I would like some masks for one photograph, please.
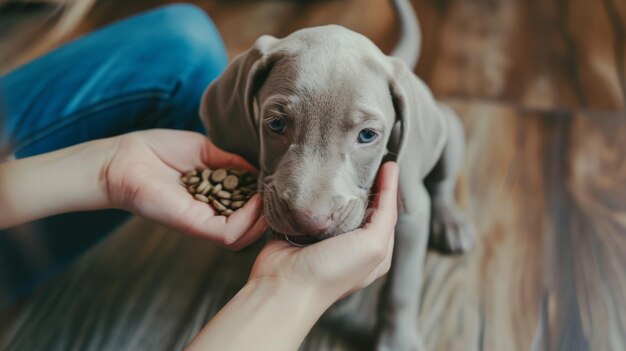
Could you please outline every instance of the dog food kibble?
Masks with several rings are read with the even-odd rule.
[[[236,188],[239,183],[239,180],[237,176],[233,175],[230,175],[226,177],[223,182],[223,187],[228,190],[232,190]]]
[[[208,179],[211,174],[212,170],[207,168],[202,171],[201,176],[203,180],[208,180]]]
[[[231,208],[235,209],[235,210],[240,208],[244,205],[244,201],[233,201],[230,206],[231,206]]]
[[[220,169],[213,171],[211,174],[211,181],[215,183],[219,183],[223,181],[227,176],[228,175],[226,170],[222,169]]]
[[[222,191],[217,192],[216,196],[219,198],[224,199],[230,199],[232,194],[227,191],[222,190]]]
[[[203,195],[211,189],[211,185],[209,181],[207,180],[203,180],[198,186],[196,190],[197,192],[203,194]]]
[[[197,200],[208,203],[209,201],[209,199],[205,196],[201,194],[196,194],[195,193],[194,198]]]
[[[186,172],[179,178],[187,190],[196,200],[210,204],[216,211],[220,215],[228,216],[238,209],[244,206],[255,191],[257,180],[251,173],[245,171],[221,169],[212,170],[207,168]]]
[[[222,184],[218,184],[214,186],[212,191],[210,192],[214,195],[215,195],[222,190]]]
[[[214,208],[220,212],[222,212],[226,210],[227,208],[222,204],[218,201],[214,199],[211,203]]]

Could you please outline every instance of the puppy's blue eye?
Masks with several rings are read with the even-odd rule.
[[[275,133],[279,134],[283,134],[286,128],[286,123],[284,119],[282,118],[274,118],[268,122],[267,125],[270,130]]]
[[[373,142],[377,137],[379,133],[371,129],[368,128],[361,130],[358,136],[358,142],[362,144],[365,144]]]

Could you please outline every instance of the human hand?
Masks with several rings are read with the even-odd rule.
[[[394,229],[397,218],[398,165],[393,162],[387,162],[381,168],[377,177],[376,192],[373,211],[364,227],[305,247],[294,247],[285,241],[273,240],[267,243],[257,258],[252,270],[249,282],[276,281],[283,285],[292,285],[308,291],[314,290],[313,296],[320,298],[324,297],[330,305],[336,300],[368,285],[388,271],[390,267],[394,241]]]
[[[252,166],[239,156],[224,151],[216,147],[204,136],[198,133],[173,130],[148,130],[123,135],[112,139],[113,148],[103,170],[103,175],[110,206],[123,209],[161,223],[174,229],[188,234],[207,238],[231,249],[238,250],[257,240],[265,231],[265,224],[260,215],[262,203],[258,195],[253,196],[246,205],[229,216],[218,216],[208,204],[195,200],[179,182],[180,173],[201,167],[242,169],[256,172]]]

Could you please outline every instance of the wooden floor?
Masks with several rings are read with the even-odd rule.
[[[468,255],[448,257],[432,252],[427,257],[420,327],[429,350],[626,350],[626,2],[619,0],[415,0],[425,39],[418,71],[439,98],[448,103],[460,114],[467,133],[467,154],[457,195],[478,226],[479,243]],[[216,248],[212,244],[178,235],[151,223],[136,218],[49,283],[18,304],[0,312],[0,348],[11,350],[66,350],[71,349],[150,350],[181,349],[244,282],[258,247],[237,254]],[[366,34],[385,50],[392,48],[397,33],[391,10],[385,1],[223,1],[200,2],[214,19],[232,56],[246,48],[263,32],[281,36],[301,27],[337,22]],[[324,317],[305,341],[304,350],[364,350],[371,344],[377,284],[339,308],[345,313]],[[155,5],[157,1],[135,2],[108,1],[98,5],[75,35]]]

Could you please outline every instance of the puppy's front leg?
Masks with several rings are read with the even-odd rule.
[[[440,102],[439,107],[448,126],[448,137],[442,154],[436,165],[426,178],[425,183],[432,199],[432,217],[430,239],[429,245],[445,253],[465,253],[473,247],[476,239],[476,233],[472,223],[459,207],[455,198],[455,189],[463,161],[463,156],[465,144],[464,130],[459,118],[453,110]]]
[[[376,350],[412,351],[425,349],[417,328],[423,269],[429,234],[430,206],[430,198],[426,190],[418,179],[404,179],[408,182],[412,182],[411,186],[401,186],[406,183],[400,176],[401,191],[400,195],[405,209],[399,216],[396,228],[393,262],[380,300],[379,321],[379,337]]]

